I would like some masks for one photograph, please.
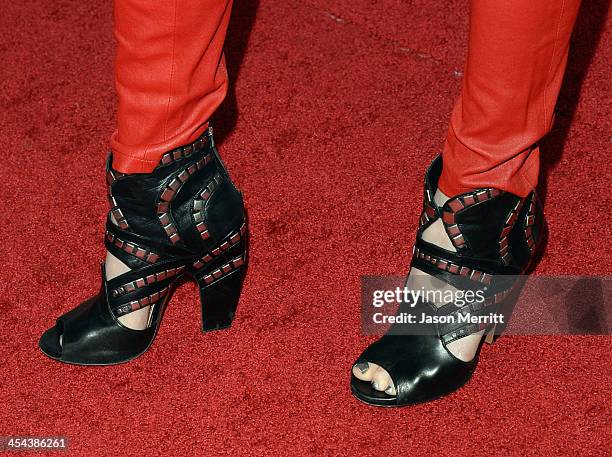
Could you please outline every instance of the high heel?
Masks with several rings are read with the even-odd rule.
[[[422,299],[412,304],[400,303],[398,313],[419,313],[437,319],[433,324],[426,323],[419,326],[394,323],[385,335],[366,349],[355,363],[373,363],[383,368],[391,378],[397,394],[391,395],[374,389],[370,382],[361,380],[352,375],[351,388],[354,395],[363,402],[378,406],[401,406],[434,400],[458,389],[468,381],[476,368],[481,347],[484,342],[493,343],[499,325],[480,318],[493,315],[505,317],[500,311],[514,295],[543,238],[545,224],[542,210],[535,192],[524,198],[493,188],[479,189],[453,197],[440,208],[433,199],[442,169],[442,159],[439,155],[426,172],[423,210],[412,259],[411,266],[461,291],[469,290],[482,299],[467,302],[434,304]],[[463,338],[483,331],[473,360],[467,361],[460,360],[449,351],[448,344]],[[437,220],[441,221],[456,251],[449,251],[423,240],[423,232]],[[478,318],[475,322],[464,319],[467,315]]]
[[[228,257],[232,258],[214,270],[208,269],[203,269],[195,273],[194,277],[199,287],[201,306],[202,332],[206,332],[224,329],[231,326],[236,310],[246,272],[246,240],[240,242],[242,248]],[[244,237],[247,225],[243,225],[238,233]]]
[[[202,329],[206,331],[230,326],[235,313],[246,269],[247,229],[242,196],[232,182],[216,150],[211,129],[209,129],[193,143],[164,154],[159,164],[151,174],[124,174],[112,169],[112,154],[107,162],[107,181],[111,208],[107,218],[105,242],[107,251],[131,269],[127,272],[107,281],[103,265],[101,290],[98,294],[57,319],[56,325],[42,335],[39,346],[46,355],[62,362],[85,365],[107,365],[126,362],[144,353],[152,344],[173,291],[184,277],[192,277],[198,283],[202,306]],[[119,318],[142,308],[148,308],[148,324],[144,330],[134,330],[123,325]]]

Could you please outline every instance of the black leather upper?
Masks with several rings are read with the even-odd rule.
[[[201,281],[214,270],[220,272],[223,265],[227,269],[238,257],[245,261],[245,217],[242,196],[231,181],[214,145],[212,131],[208,130],[203,136],[190,145],[168,152],[155,170],[148,174],[122,174],[112,169],[112,155],[107,162],[107,178],[111,208],[107,220],[105,242],[107,250],[132,270],[106,282],[103,275],[100,293],[58,318],[56,326],[48,330],[41,339],[40,346],[47,355],[65,362],[90,365],[120,363],[138,356],[148,348],[157,332],[163,311],[175,285],[186,273]],[[149,326],[143,330],[133,330],[121,324],[117,318],[149,305],[152,311]],[[61,348],[57,339],[62,334]]]
[[[398,312],[424,313],[430,316],[468,314],[475,316],[499,313],[501,304],[508,298],[520,275],[526,271],[542,234],[543,214],[534,192],[525,198],[495,189],[479,189],[452,198],[439,208],[433,200],[442,168],[442,157],[437,157],[426,173],[424,207],[411,265],[460,290],[480,291],[486,299],[482,302],[473,302],[461,307],[452,302],[441,306],[421,301],[413,308],[403,302]],[[356,362],[371,362],[383,367],[390,375],[396,388],[397,396],[391,396],[376,390],[368,383],[352,377],[352,390],[357,397],[370,404],[393,406],[417,403],[434,399],[454,391],[467,382],[476,367],[478,355],[471,361],[465,362],[455,357],[446,348],[447,344],[478,331],[492,329],[489,325],[458,323],[436,323],[416,325],[394,324],[386,335],[366,349]],[[455,253],[422,240],[424,231],[438,219],[442,219],[446,230],[456,249]]]

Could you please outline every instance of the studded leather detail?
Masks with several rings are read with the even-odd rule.
[[[111,209],[110,208],[110,213],[119,227],[123,230],[129,230],[129,225],[123,213],[116,200],[112,194],[112,184],[118,179],[123,178],[124,174],[114,170],[108,168],[106,175],[108,194],[108,198]]]
[[[536,242],[534,234],[534,226],[536,222],[537,198],[536,194],[532,193],[531,197],[528,202],[527,216],[524,221],[524,232],[526,241],[530,251],[532,254],[536,246]]]
[[[127,303],[122,304],[113,309],[115,316],[120,317],[145,307],[155,305],[162,299],[167,296],[170,287],[166,287],[154,293],[138,300],[133,300]]]
[[[106,240],[114,245],[118,248],[123,250],[126,253],[134,256],[149,263],[155,263],[159,258],[159,254],[156,253],[141,247],[133,243],[128,242],[124,241],[107,230],[106,233]]]
[[[194,154],[198,153],[207,147],[212,140],[212,136],[203,136],[191,144],[183,147],[180,147],[172,151],[165,153],[162,157],[159,165],[157,166],[159,167],[170,164],[182,158],[187,158]]]
[[[197,229],[202,239],[206,240],[210,238],[210,233],[205,221],[205,208],[208,201],[217,187],[222,183],[222,179],[221,175],[217,173],[212,178],[206,187],[200,193],[194,200],[192,216]]]
[[[242,196],[231,181],[217,152],[210,129],[193,143],[164,154],[159,165],[150,174],[122,174],[112,168],[112,155],[108,159],[106,175],[111,206],[107,220],[105,244],[110,253],[128,266],[131,270],[107,281],[103,268],[101,292],[59,318],[57,326],[48,330],[41,339],[40,346],[50,356],[66,362],[90,365],[121,363],[137,356],[148,348],[161,321],[163,310],[180,278],[187,276],[195,279],[199,286],[203,310],[208,306],[207,316],[203,319],[202,330],[221,328],[231,324],[246,269],[246,225]],[[133,331],[120,324],[118,319],[137,310],[148,313],[148,325],[145,330]],[[60,333],[63,337],[62,347],[57,343]]]
[[[177,229],[176,225],[173,220],[170,210],[171,203],[175,196],[190,177],[198,171],[204,168],[212,160],[210,152],[195,162],[189,165],[185,165],[182,169],[165,187],[159,197],[159,201],[157,204],[157,216],[170,241],[175,244],[181,239]],[[193,152],[189,152],[189,154],[181,156],[177,154],[173,161],[179,158],[192,156]],[[192,147],[189,151],[193,151]]]
[[[117,298],[125,294],[133,292],[140,288],[180,275],[185,271],[185,266],[181,266],[177,268],[172,268],[151,274],[145,277],[139,278],[133,281],[127,283],[117,288],[112,290],[111,295],[112,298]]]
[[[509,242],[509,235],[514,227],[516,223],[520,209],[523,203],[523,199],[517,201],[513,208],[510,211],[504,223],[504,225],[500,235],[499,244],[499,254],[501,258],[505,265],[509,265],[511,261],[511,256]]]
[[[481,271],[464,266],[459,265],[450,261],[427,254],[415,246],[413,249],[413,254],[415,258],[421,259],[432,264],[434,266],[440,270],[464,277],[485,284],[490,284],[492,280],[492,275]]]
[[[387,334],[366,349],[357,361],[374,363],[382,367],[390,374],[397,392],[395,397],[375,390],[369,382],[362,381],[353,376],[351,383],[353,393],[363,401],[371,404],[393,406],[417,403],[434,399],[458,389],[470,378],[477,364],[477,357],[468,362],[461,361],[448,351],[447,345],[457,340],[481,331],[493,332],[492,324],[477,318],[498,312],[518,285],[518,277],[527,270],[541,237],[543,221],[534,191],[526,199],[495,188],[477,189],[451,198],[440,208],[432,201],[442,169],[442,159],[438,156],[429,168],[425,177],[424,203],[410,268],[419,269],[460,291],[480,292],[479,298],[457,303],[430,303],[423,299],[414,304],[401,303],[398,313],[419,311],[425,315],[438,318],[435,324],[426,323],[416,326],[393,324]],[[423,231],[440,218],[457,251],[450,251],[423,241]],[[477,319],[458,319],[469,315]]]
[[[203,279],[206,284],[209,284],[216,280],[220,278],[224,275],[245,264],[246,258],[242,255],[232,259],[230,262],[224,264],[218,268],[213,271],[209,274],[203,276]]]
[[[212,262],[226,251],[233,247],[243,240],[247,230],[246,223],[244,223],[239,230],[229,235],[226,239],[216,246],[195,262],[193,264],[193,268],[199,269]]]

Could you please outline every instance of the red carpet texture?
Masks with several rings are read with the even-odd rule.
[[[195,286],[189,282],[176,292],[153,348],[138,360],[117,367],[85,368],[63,365],[45,358],[37,348],[38,337],[58,316],[97,291],[106,204],[103,166],[114,121],[112,3],[87,0],[20,0],[1,4],[0,143],[8,153],[0,168],[2,195],[0,259],[0,435],[64,435],[70,439],[70,455],[240,455],[507,456],[533,455],[604,456],[611,443],[610,337],[505,337],[484,350],[474,379],[457,394],[430,404],[396,410],[370,408],[353,399],[348,388],[350,364],[372,339],[359,335],[360,275],[405,273],[421,204],[421,178],[426,164],[441,147],[453,101],[458,93],[466,50],[467,0],[301,0],[237,1],[227,46],[233,90],[215,122],[222,154],[247,200],[251,227],[251,265],[237,319],[230,331],[201,335]],[[585,0],[579,19],[555,128],[544,144],[543,189],[551,234],[548,249],[535,274],[612,274],[612,221],[610,217],[610,42],[606,0]]]

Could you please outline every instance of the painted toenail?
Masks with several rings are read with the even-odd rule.
[[[375,390],[379,390],[379,386],[377,382],[372,382],[372,386]]]
[[[394,386],[389,386],[385,391],[386,394],[391,396],[395,395],[395,391]]]
[[[362,374],[368,371],[369,367],[369,363],[367,362],[360,362],[356,364],[355,365],[355,366]]]

